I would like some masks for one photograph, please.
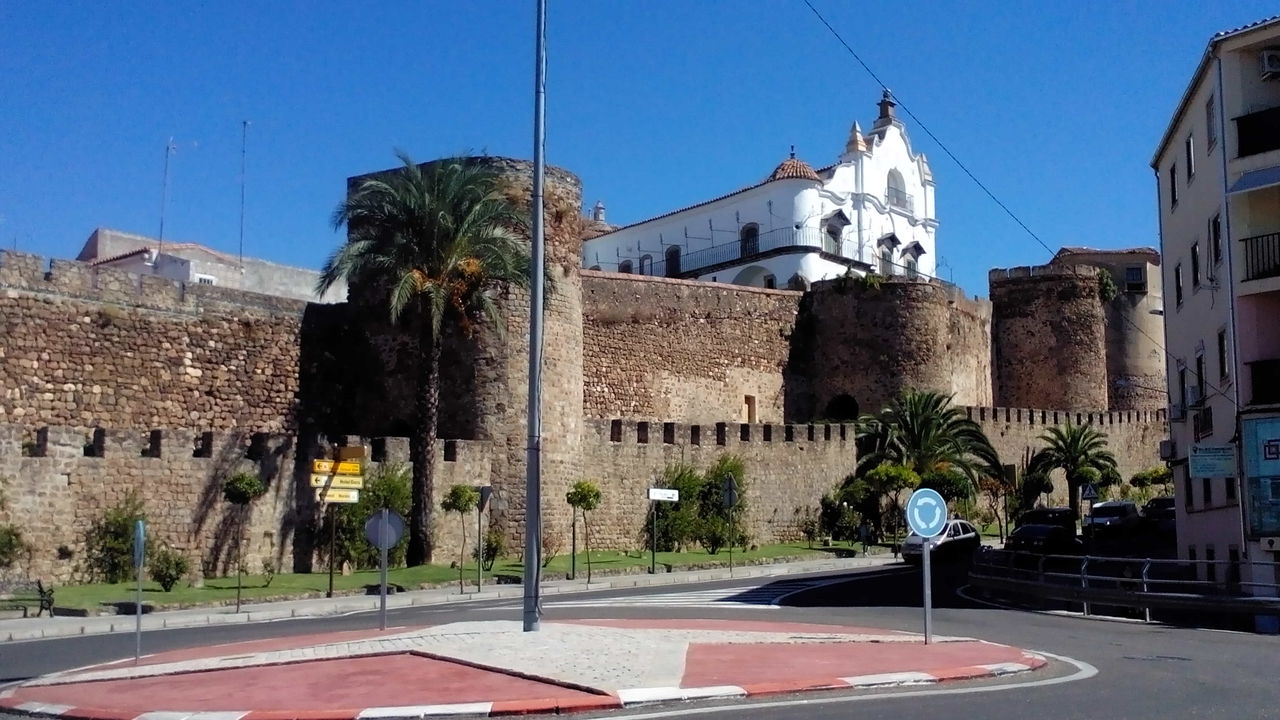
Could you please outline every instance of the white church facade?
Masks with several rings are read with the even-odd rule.
[[[817,170],[793,156],[783,162],[761,183],[666,214],[616,229],[603,225],[603,207],[597,203],[594,226],[604,233],[583,242],[583,268],[730,283],[741,285],[803,289],[813,282],[851,273],[934,277],[936,269],[934,181],[926,157],[913,151],[888,91],[880,102],[879,118],[867,134],[855,122],[844,151],[835,163]]]

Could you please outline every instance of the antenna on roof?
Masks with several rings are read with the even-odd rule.
[[[172,135],[166,144],[162,180],[162,203],[160,215],[160,221],[158,237],[158,248],[162,249],[164,237],[165,216],[167,208],[170,158],[176,148]]]
[[[243,264],[244,242],[245,214],[246,157],[247,139],[247,129],[251,122],[245,119],[242,123],[242,142],[240,178],[241,182],[240,193],[240,215],[238,260],[240,270],[243,274],[244,268]]]
[[[796,156],[795,151],[795,147],[793,143],[790,147],[790,158],[794,160]]]

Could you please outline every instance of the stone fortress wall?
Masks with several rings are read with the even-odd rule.
[[[874,286],[854,280],[835,280],[801,293],[578,270],[581,188],[571,173],[549,173],[548,252],[551,279],[544,349],[544,520],[549,532],[568,537],[570,513],[562,498],[569,485],[585,477],[601,483],[605,503],[592,519],[597,547],[635,548],[647,507],[643,491],[674,460],[706,466],[721,452],[741,453],[750,471],[748,532],[759,542],[797,538],[800,513],[854,469],[853,425],[836,423],[879,408],[901,389],[912,387],[946,391],[987,429],[1005,461],[1016,463],[1052,418],[1078,416],[1105,427],[1125,474],[1156,464],[1156,443],[1164,434],[1164,410],[1107,414],[1107,383],[1100,311],[1086,281],[1028,271],[1029,281],[992,282],[992,303],[968,298],[948,285],[900,279]],[[358,286],[345,304],[317,305],[210,286],[185,284],[0,250],[0,476],[9,479],[7,516],[37,545],[28,572],[65,583],[82,555],[84,530],[102,511],[135,487],[154,514],[156,535],[210,569],[227,567],[232,520],[220,496],[221,481],[239,469],[257,469],[269,482],[269,493],[252,509],[244,550],[250,564],[270,556],[299,571],[312,568],[317,507],[307,483],[311,461],[332,444],[368,443],[375,462],[406,462],[418,346],[376,315]],[[436,453],[436,498],[453,483],[488,484],[495,489],[492,518],[514,548],[523,540],[528,293],[516,290],[501,297],[503,331],[448,338],[442,363],[441,441]],[[458,526],[438,513],[436,557],[445,562],[457,553]],[[527,162],[487,159],[513,179],[513,194],[527,197]],[[1090,325],[1073,331],[1056,322]]]

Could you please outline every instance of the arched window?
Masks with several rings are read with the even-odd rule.
[[[887,182],[886,199],[889,206],[909,211],[913,210],[911,196],[907,193],[903,177],[899,171],[893,169],[888,172]]]
[[[618,272],[622,273],[629,274],[633,273],[633,265],[630,260],[626,260],[621,262],[618,267]]]
[[[639,269],[641,275],[652,275],[652,256],[647,254],[640,257]]]
[[[674,278],[679,276],[681,271],[681,248],[678,246],[671,246],[666,249],[665,254],[665,276]]]
[[[745,257],[757,254],[759,251],[759,226],[755,223],[749,223],[741,228],[740,233],[740,256]]]

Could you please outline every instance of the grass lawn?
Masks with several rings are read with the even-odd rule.
[[[168,594],[148,578],[143,584],[143,602],[160,607],[182,607],[234,603],[237,579],[233,577],[206,579],[203,587],[195,588],[180,583]],[[308,574],[277,574],[268,587],[262,575],[244,575],[242,596],[245,601],[323,596],[328,587],[328,574],[322,571]],[[97,610],[107,603],[133,602],[137,583],[71,585],[54,588],[57,607]],[[819,557],[849,554],[850,543],[837,543],[834,547],[809,549],[807,543],[762,546],[758,550],[733,553],[735,564],[781,557]],[[457,583],[459,570],[443,565],[429,565],[412,568],[394,568],[388,572],[389,582],[411,590],[426,584]],[[648,568],[650,561],[649,552],[593,551],[591,557],[593,572],[602,571],[598,578],[625,568]],[[693,566],[727,566],[730,554],[723,550],[715,556],[699,550],[682,553],[662,552],[657,554],[658,570],[687,568]],[[358,594],[365,586],[376,586],[379,582],[378,570],[360,570],[348,576],[334,575],[335,594]],[[498,560],[491,572],[484,573],[487,581],[499,580],[509,582],[522,576],[523,565],[518,557]],[[567,554],[555,557],[543,572],[546,580],[563,579],[570,571],[572,558]],[[464,581],[473,588],[477,569],[472,562],[463,568]],[[586,554],[579,551],[577,558],[577,578],[586,579]]]

